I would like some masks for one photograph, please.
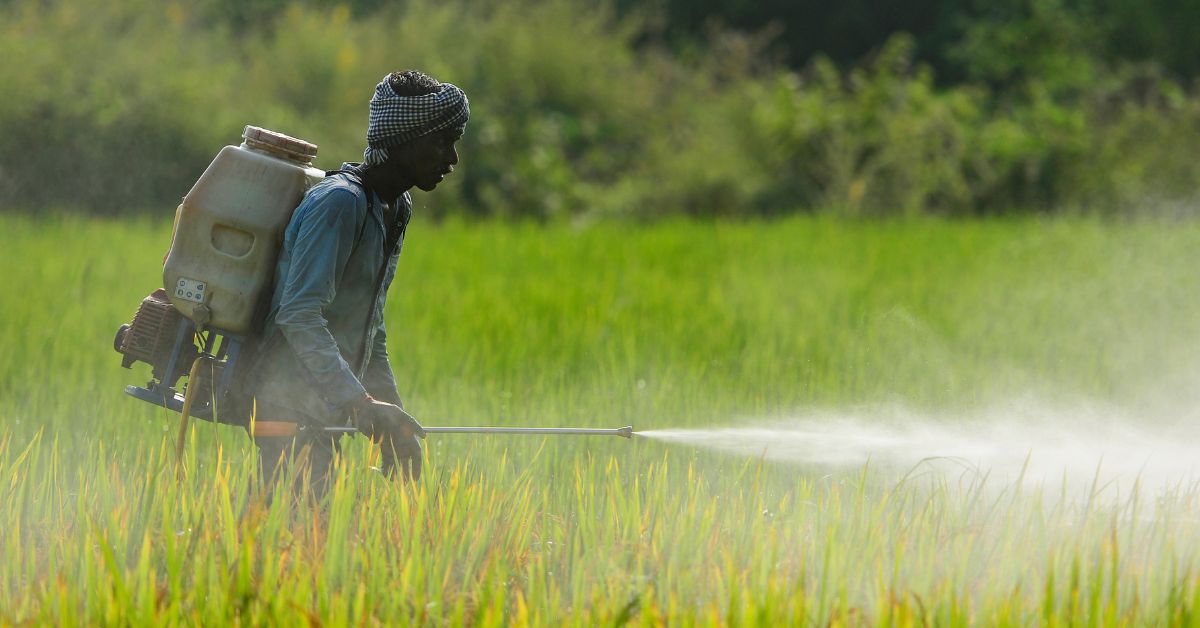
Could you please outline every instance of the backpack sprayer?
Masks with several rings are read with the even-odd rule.
[[[326,174],[311,165],[318,147],[310,142],[247,125],[241,145],[224,147],[184,198],[176,213],[171,247],[164,263],[164,287],[144,298],[131,322],[120,326],[113,343],[125,369],[140,361],[151,365],[152,377],[146,386],[126,386],[127,395],[181,413],[179,441],[181,449],[189,417],[222,423],[249,426],[250,404],[239,388],[246,376],[242,350],[255,338],[270,300],[275,263],[285,229],[303,194]],[[630,426],[614,429],[478,427],[424,427],[426,433],[453,433],[613,435],[631,439],[634,428]],[[351,427],[324,428],[333,433],[355,432]]]

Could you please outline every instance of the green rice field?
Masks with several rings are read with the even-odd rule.
[[[173,473],[176,415],[123,395],[124,385],[146,383],[150,368],[122,369],[111,338],[160,280],[170,221],[5,216],[0,227],[0,625],[872,625],[1190,625],[1200,623],[1200,491],[1189,476],[1102,480],[1103,461],[1073,489],[1062,482],[967,464],[889,464],[866,438],[860,463],[830,465],[806,454],[802,437],[786,458],[652,438],[429,435],[425,477],[407,486],[374,474],[366,439],[350,439],[325,501],[262,498],[253,485],[254,451],[240,428],[193,422],[181,481]],[[388,304],[389,350],[406,407],[426,425],[634,427],[639,430],[738,428],[797,417],[853,417],[870,433],[873,417],[912,416],[927,426],[967,425],[968,417],[1002,423],[1017,402],[1053,409],[1036,416],[1086,432],[1115,415],[1132,434],[1185,434],[1172,442],[1184,451],[1200,414],[1200,224],[1074,218],[955,221],[854,222],[817,216],[774,221],[567,225],[428,222],[417,211]]]

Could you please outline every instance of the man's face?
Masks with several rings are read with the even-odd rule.
[[[394,176],[400,178],[426,192],[431,191],[451,172],[459,160],[455,145],[462,135],[462,128],[453,128],[429,134],[416,139],[399,148],[389,161]]]

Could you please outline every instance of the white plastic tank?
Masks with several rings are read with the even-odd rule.
[[[224,147],[194,185],[177,210],[172,245],[164,266],[164,285],[171,303],[194,322],[237,334],[249,332],[272,279],[283,232],[305,191],[325,175],[311,166],[318,149],[315,144],[253,126],[245,126],[242,145]]]

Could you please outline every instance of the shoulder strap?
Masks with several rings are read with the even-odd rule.
[[[348,179],[360,186],[364,191],[368,205],[367,209],[368,215],[363,221],[359,228],[353,248],[356,249],[361,241],[364,233],[367,222],[370,220],[369,215],[372,213],[374,205],[374,197],[373,190],[362,180],[361,176],[356,170],[350,169],[341,169],[337,170],[326,171],[326,176],[333,176],[338,174],[342,174],[346,175]]]

